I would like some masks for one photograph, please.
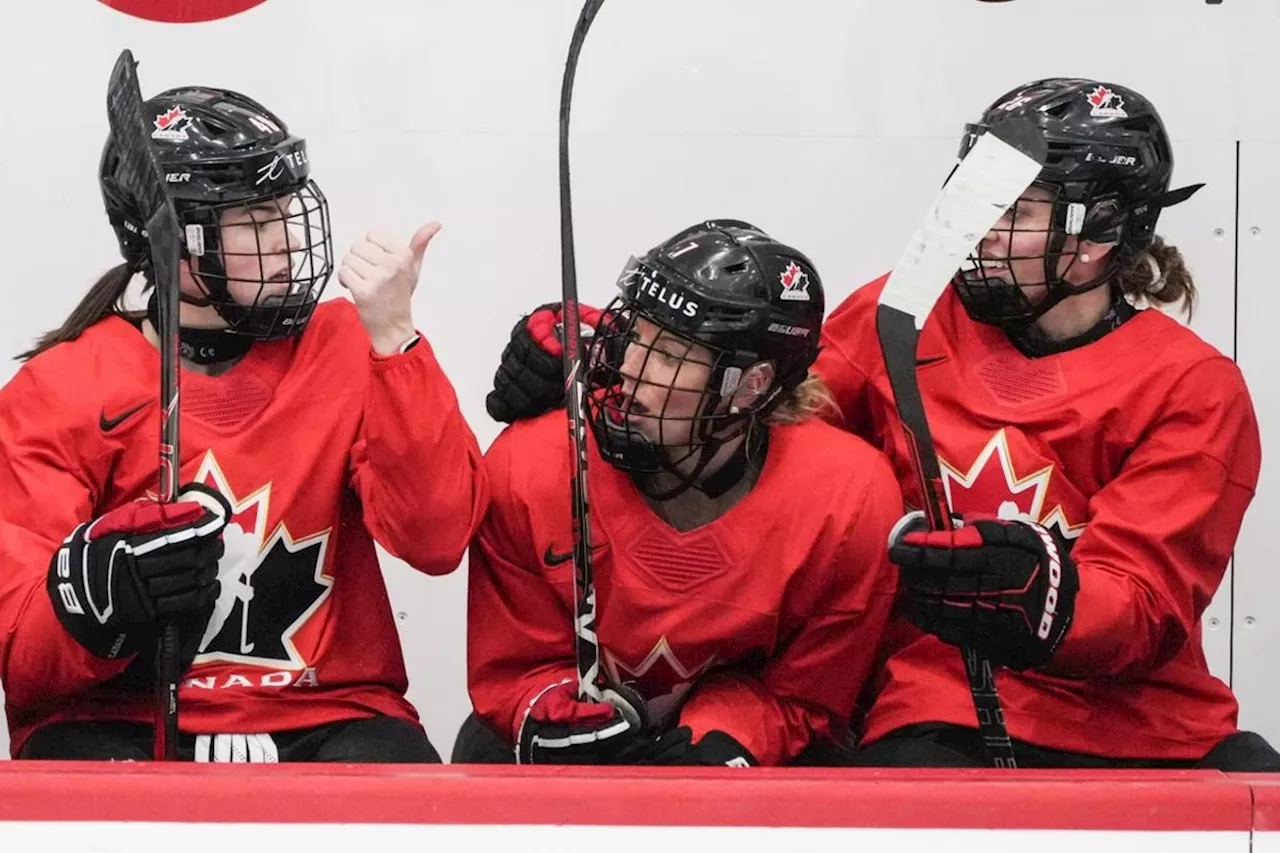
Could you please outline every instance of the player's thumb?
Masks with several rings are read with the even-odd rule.
[[[410,240],[410,249],[415,263],[420,263],[429,244],[443,226],[437,222],[432,222],[420,227]]]

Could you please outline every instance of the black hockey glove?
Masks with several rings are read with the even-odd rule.
[[[746,767],[759,765],[757,759],[734,738],[726,733],[716,730],[709,731],[695,744],[690,727],[682,726],[673,729],[655,739],[637,741],[618,757],[618,763],[638,765],[669,765]]]
[[[913,513],[901,519],[891,535],[889,558],[900,567],[908,620],[950,645],[969,647],[995,663],[1017,670],[1044,665],[1063,641],[1072,619],[1079,585],[1078,570],[1062,542],[1042,526],[1025,522],[988,519],[966,521],[965,526],[949,531],[928,531],[922,513]]]
[[[533,418],[564,405],[563,349],[560,341],[561,305],[557,302],[540,306],[515,324],[494,377],[494,389],[486,396],[486,409],[494,420],[505,423]],[[579,309],[583,338],[591,338],[602,313],[599,309],[580,304]]]
[[[547,688],[532,701],[523,719],[517,739],[517,761],[522,764],[613,764],[617,754],[633,741],[645,724],[643,701],[626,687],[604,690],[605,702],[586,702],[578,700],[576,685],[568,680]]]
[[[232,511],[220,493],[199,484],[182,488],[178,501],[166,505],[147,498],[130,502],[74,529],[54,555],[48,571],[47,589],[60,623],[83,647],[100,658],[114,659],[145,651],[157,636],[160,620],[204,614],[206,622],[218,592],[217,569],[224,545],[220,537]]]

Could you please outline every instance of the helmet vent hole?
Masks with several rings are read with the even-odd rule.
[[[208,136],[212,138],[219,138],[231,132],[232,128],[228,125],[211,118],[205,118],[203,123]]]

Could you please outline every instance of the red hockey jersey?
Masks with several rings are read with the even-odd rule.
[[[405,354],[376,357],[349,300],[322,302],[301,339],[256,344],[242,360],[217,378],[184,370],[181,379],[181,482],[200,481],[217,487],[234,507],[218,572],[222,590],[195,661],[180,687],[180,728],[193,733],[261,733],[311,726],[380,713],[416,721],[416,713],[404,696],[407,684],[398,637],[373,541],[422,571],[441,575],[455,569],[488,503],[480,450],[457,405],[455,394],[425,339]],[[110,683],[130,662],[99,660],[80,647],[59,625],[45,590],[46,568],[59,543],[77,524],[157,489],[159,356],[130,322],[113,316],[26,363],[0,393],[0,660],[14,755],[36,727],[63,720],[153,720],[151,695]]]
[[[682,533],[655,516],[628,476],[601,461],[591,437],[589,476],[600,642],[607,676],[640,692],[656,719],[690,726],[696,738],[713,728],[734,736],[764,765],[776,764],[798,753],[815,733],[826,735],[846,721],[869,670],[896,591],[897,574],[886,557],[888,531],[901,512],[901,495],[887,462],[866,443],[822,422],[773,427],[764,467],[753,489],[718,520]],[[529,701],[547,686],[575,676],[571,518],[565,411],[559,411],[506,428],[485,457],[494,500],[469,553],[469,688],[478,714],[512,743]]]
[[[942,467],[945,490],[954,510],[1033,519],[1065,536],[1081,576],[1074,621],[1052,662],[1041,671],[997,674],[1010,735],[1043,747],[1115,757],[1198,759],[1236,726],[1237,705],[1228,687],[1209,673],[1202,648],[1200,618],[1221,581],[1259,474],[1261,442],[1246,385],[1236,365],[1164,313],[1146,309],[1100,340],[1063,353],[1032,359],[1022,356],[999,329],[970,321],[954,293],[947,291],[922,331],[918,353],[918,379]],[[824,328],[822,353],[815,369],[835,392],[848,427],[887,450],[909,504],[921,503],[876,336],[875,306],[884,278],[855,291],[831,316]],[[870,742],[905,724],[934,721],[974,726],[974,713],[958,651],[904,624],[894,624],[891,654],[864,735]]]

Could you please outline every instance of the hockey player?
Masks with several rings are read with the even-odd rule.
[[[864,442],[813,417],[826,393],[807,373],[816,353],[825,300],[817,272],[805,256],[744,222],[710,221],[688,228],[627,265],[619,281],[621,294],[600,316],[592,343],[587,406],[591,527],[603,665],[610,687],[602,703],[578,701],[574,652],[572,536],[565,416],[561,410],[507,428],[485,455],[494,501],[469,554],[469,689],[480,720],[467,723],[454,760],[481,761],[486,726],[521,763],[779,764],[844,725],[867,675],[896,590],[897,576],[886,557],[888,531],[901,512],[901,493],[886,460]],[[552,350],[557,318],[544,310],[533,334]]]
[[[968,765],[984,762],[957,645],[969,644],[1000,666],[997,682],[1019,766],[1205,766],[1223,769],[1280,769],[1280,757],[1257,735],[1236,732],[1237,704],[1229,688],[1209,672],[1201,645],[1200,617],[1220,584],[1259,475],[1259,434],[1248,391],[1236,364],[1159,309],[1193,309],[1195,286],[1179,252],[1154,233],[1159,213],[1198,189],[1169,190],[1174,155],[1156,107],[1131,88],[1081,78],[1029,82],[999,98],[964,135],[961,157],[987,128],[1013,115],[1035,121],[1049,142],[1050,158],[1035,184],[982,241],[970,265],[940,302],[921,336],[918,372],[952,510],[971,521],[955,533],[928,533],[908,520],[891,550],[902,571],[907,616],[917,629],[897,637],[866,725],[862,764]],[[827,320],[818,371],[831,385],[848,426],[877,438],[894,461],[910,503],[918,500],[873,326],[882,279],[856,291]]]
[[[1013,115],[1036,121],[1050,142],[1050,159],[1038,180],[981,243],[975,258],[935,309],[920,338],[918,375],[951,507],[968,522],[954,533],[928,533],[916,513],[897,526],[891,557],[901,568],[905,617],[888,631],[887,665],[879,675],[858,761],[870,765],[982,765],[986,762],[957,646],[971,645],[992,661],[1019,767],[1200,766],[1231,770],[1280,770],[1280,758],[1261,737],[1237,730],[1237,704],[1229,688],[1209,673],[1201,646],[1200,619],[1223,576],[1259,473],[1260,453],[1256,420],[1242,376],[1234,363],[1159,309],[1192,307],[1196,290],[1180,253],[1154,233],[1160,210],[1188,198],[1195,188],[1169,191],[1173,160],[1169,137],[1152,103],[1129,88],[1083,79],[1046,79],[1027,84],[1001,97],[965,135],[961,155],[993,124]],[[827,320],[815,371],[832,388],[846,426],[888,452],[910,505],[921,501],[877,341],[875,315],[882,278],[854,292]],[[488,405],[495,418],[525,417],[553,401],[532,377],[537,364],[514,341]]]
[[[354,244],[337,275],[352,298],[318,302],[334,267],[328,208],[310,173],[305,142],[262,105],[232,91],[193,87],[170,90],[146,102],[152,136],[186,234],[181,276],[181,448],[179,501],[156,503],[159,363],[155,296],[146,312],[123,311],[120,300],[135,273],[155,285],[140,206],[118,181],[122,140],[108,138],[100,165],[101,190],[125,262],[103,275],[61,327],[42,338],[0,395],[0,658],[15,758],[147,759],[151,756],[153,662],[159,619],[177,619],[182,640],[179,755],[197,761],[439,761],[408,700],[403,660],[373,541],[428,575],[453,571],[488,503],[481,454],[444,373],[412,323],[411,300],[425,249],[440,226],[423,226],[406,245],[377,232]]]

